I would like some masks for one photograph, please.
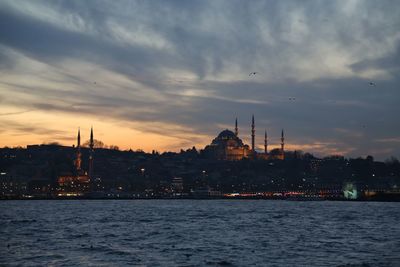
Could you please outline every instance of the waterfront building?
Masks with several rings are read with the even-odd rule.
[[[171,188],[173,193],[179,193],[179,194],[183,192],[184,189],[183,184],[183,178],[179,177],[174,177],[172,180],[171,184]]]

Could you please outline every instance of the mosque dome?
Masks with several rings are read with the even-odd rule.
[[[267,135],[265,131],[264,147],[265,145],[264,153],[257,153],[255,149],[255,125],[254,114],[252,117],[251,132],[251,136],[252,146],[251,148],[242,141],[238,136],[238,126],[236,118],[234,132],[227,129],[220,132],[217,137],[212,140],[211,144],[206,146],[202,152],[205,157],[222,160],[240,160],[246,158],[257,159],[255,158],[266,159],[284,159],[284,134],[282,129],[281,140],[281,148],[278,150],[280,154],[274,155],[273,152],[267,153]]]
[[[236,137],[236,135],[231,131],[227,129],[223,131],[217,136],[217,139],[225,139],[223,140],[235,139]]]
[[[212,141],[212,145],[214,145],[221,146],[221,145],[225,146],[229,146],[238,147],[243,146],[243,144],[242,140],[235,135],[235,133],[227,129],[219,133],[219,135]]]

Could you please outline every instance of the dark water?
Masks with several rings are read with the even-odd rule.
[[[400,266],[400,203],[344,202],[311,202],[228,200],[114,200],[99,201],[93,200],[79,200],[64,201],[0,201],[0,266],[42,266],[46,265],[61,266],[124,266],[129,265],[152,266],[290,266]]]

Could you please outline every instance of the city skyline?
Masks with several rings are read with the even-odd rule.
[[[0,265],[75,266],[398,266],[400,261],[400,226],[400,104],[400,0],[150,0],[0,0],[0,210]]]
[[[285,128],[286,150],[300,150],[320,156],[339,154],[348,157],[371,155],[382,161],[392,156],[400,158],[400,126],[397,121],[399,93],[400,48],[400,8],[393,1],[341,1],[300,3],[295,1],[256,1],[250,5],[245,1],[136,2],[132,1],[117,2],[51,1],[1,1],[0,9],[0,147],[58,142],[67,146],[74,144],[77,127],[81,127],[83,142],[89,139],[90,126],[94,126],[97,139],[124,149],[151,151],[177,151],[191,147],[204,148],[222,129],[234,130],[234,118],[238,116],[239,134],[246,144],[251,144],[251,114],[256,118],[256,149],[263,151],[264,129],[268,131],[269,149],[280,148],[280,130]]]

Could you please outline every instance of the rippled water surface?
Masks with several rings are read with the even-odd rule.
[[[151,266],[248,266],[252,265],[265,266],[400,266],[400,203],[346,202],[311,202],[251,200],[68,200],[52,201],[0,201],[0,265],[12,266],[16,265],[33,266],[53,265],[58,266],[124,266],[128,265]]]

